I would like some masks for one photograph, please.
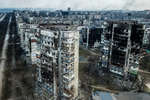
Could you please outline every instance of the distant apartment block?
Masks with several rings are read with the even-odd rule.
[[[36,36],[37,36],[39,29],[38,30],[37,25],[27,24],[22,22],[18,22],[17,27],[18,25],[18,32],[20,36],[21,46],[24,52],[25,57],[24,58],[25,62],[29,64],[35,63],[35,61],[31,62],[33,61],[30,61],[34,59],[30,59],[34,56],[33,55],[35,56],[37,54],[34,54],[40,52],[39,48],[38,47],[38,43],[37,39],[38,40]]]

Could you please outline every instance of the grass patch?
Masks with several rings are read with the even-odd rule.
[[[87,50],[84,49],[80,47],[79,50],[79,55],[87,58],[87,57],[91,55],[91,53]]]
[[[141,69],[146,70],[150,72],[150,56],[147,56],[143,58],[141,62]]]

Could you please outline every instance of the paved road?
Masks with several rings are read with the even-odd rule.
[[[11,18],[12,17],[10,17],[8,25],[6,34],[3,47],[2,46],[1,58],[5,59],[3,60],[1,60],[0,65],[0,98],[2,95],[2,84],[3,76],[3,72],[4,70],[7,57],[7,53],[6,55],[7,51],[8,45],[9,36],[9,32],[10,30],[9,27],[10,29]]]
[[[5,14],[0,18],[0,22],[3,21],[6,16],[6,14]]]

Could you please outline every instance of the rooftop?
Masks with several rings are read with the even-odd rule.
[[[77,27],[79,26],[65,24],[41,24],[38,26],[42,29],[49,29],[53,31],[73,31],[77,30]]]

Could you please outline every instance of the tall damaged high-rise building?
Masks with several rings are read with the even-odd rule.
[[[77,28],[78,26],[71,25],[65,24],[43,24],[39,25],[29,24],[22,22],[18,22],[18,30],[21,40],[21,45],[25,59],[24,59],[27,64],[32,64],[32,65],[35,69],[36,74],[32,76],[35,76],[35,88],[37,100],[73,100],[77,98],[78,96],[78,73],[79,53],[79,32]]]
[[[139,24],[135,22],[121,21],[117,21],[119,22],[109,22],[107,27],[106,27],[104,32],[102,35],[102,39],[101,44],[102,42],[102,47],[101,52],[102,50],[102,55],[101,60],[100,67],[104,68],[108,71],[115,73],[122,76],[129,74],[127,73],[137,74],[138,69],[139,65],[139,56],[142,46],[143,41],[144,31],[143,25]]]
[[[41,59],[41,64],[37,69],[37,80],[36,89],[39,94],[38,95],[40,96],[40,100],[66,100],[73,100],[77,98],[78,96],[78,74],[79,46],[79,32],[76,27],[72,26],[58,25],[49,25],[45,26],[40,26],[40,28],[41,54],[40,61]]]
[[[80,29],[80,44],[84,45],[87,49],[88,48],[99,47],[99,44],[101,40],[101,34],[103,31],[104,30],[100,27],[94,27],[96,26],[92,27],[84,26]]]

